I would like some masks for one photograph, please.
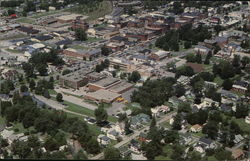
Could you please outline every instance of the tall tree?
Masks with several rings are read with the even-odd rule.
[[[109,147],[105,149],[104,152],[104,159],[107,160],[120,160],[121,159],[121,155],[119,150],[115,148],[111,147]]]
[[[108,117],[107,111],[104,109],[103,104],[100,104],[97,109],[96,108],[94,112],[97,122],[97,124],[99,124],[103,121],[106,121]]]
[[[83,29],[79,28],[75,30],[75,39],[78,41],[86,41],[87,39],[87,35],[85,31]]]

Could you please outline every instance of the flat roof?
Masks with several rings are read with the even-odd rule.
[[[102,89],[98,90],[94,92],[88,93],[86,95],[87,97],[91,97],[99,101],[106,100],[110,102],[111,102],[117,98],[121,96],[121,94],[119,94],[112,92],[108,90]]]
[[[125,82],[127,81],[122,81],[122,82],[110,88],[109,89],[109,90],[114,92],[119,93],[124,90],[128,88],[134,87],[133,86],[133,84],[129,83]]]
[[[105,78],[104,78],[98,81],[91,83],[91,84],[102,87],[107,87],[113,84],[122,81],[120,79],[111,77],[107,77]]]

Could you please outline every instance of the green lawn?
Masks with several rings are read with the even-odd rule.
[[[243,131],[243,132],[248,134],[249,136],[250,132],[250,128],[249,124],[248,124],[244,121],[246,120],[242,118],[238,119],[237,119],[234,117],[231,119],[234,120],[240,127]]]
[[[22,123],[15,123],[14,125],[13,123],[13,127],[9,130],[13,130],[18,129],[18,132],[16,132],[17,134],[22,133],[24,133],[28,131],[34,130],[34,127],[26,128],[24,128]]]
[[[21,53],[21,51],[13,49],[6,49],[6,51],[13,53]]]
[[[4,118],[0,116],[0,124],[5,124],[5,118]]]
[[[218,75],[216,78],[215,76],[214,82],[217,83],[220,87],[223,83],[223,79],[221,79]]]
[[[65,101],[63,102],[69,106],[66,108],[66,109],[70,111],[75,112],[89,116],[94,117],[95,117],[94,113],[95,112],[91,110],[81,106],[74,104],[70,102]],[[116,117],[110,116],[108,117],[108,121],[113,122],[117,122],[118,119]]]
[[[57,92],[54,90],[50,89],[48,90],[50,94],[51,95],[57,95]]]
[[[111,13],[112,11],[112,7],[110,2],[108,1],[102,1],[97,9],[92,12],[87,13],[88,17],[89,16],[87,20],[90,21],[95,20],[106,15]]]
[[[13,35],[1,38],[0,40],[7,40],[16,39],[28,37],[27,35],[20,33]]]
[[[205,71],[210,72],[212,72],[213,69],[213,65],[209,64],[208,65],[204,64],[202,64],[202,65],[205,70]]]
[[[167,121],[163,122],[159,125],[166,128],[170,128],[171,126],[169,122],[170,121]]]
[[[80,96],[76,95],[65,92],[61,92],[64,94],[73,96],[79,98],[83,98]]]
[[[213,156],[209,156],[208,159],[208,161],[217,161],[217,159]]]
[[[201,131],[197,133],[192,133],[194,136],[203,137],[204,135]]]
[[[103,40],[102,38],[88,37],[86,42],[94,42],[98,41]]]
[[[33,19],[25,17],[21,18],[17,20],[16,21],[20,23],[27,23],[31,24],[35,21]]]
[[[85,50],[90,49],[88,47],[81,45],[74,45],[69,47],[77,50]]]
[[[66,108],[67,110],[75,112],[89,116],[95,117],[94,116],[94,111],[91,110],[78,105],[74,104],[70,102],[65,101],[63,102],[69,106]]]
[[[35,15],[31,16],[31,18],[35,18],[35,19],[46,16],[55,14],[60,12],[62,12],[58,10],[56,11],[52,11],[41,13],[33,14]]]

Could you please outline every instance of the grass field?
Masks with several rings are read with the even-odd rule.
[[[51,95],[56,95],[58,93],[54,90],[50,89],[48,90],[50,94]]]
[[[98,41],[103,40],[102,38],[88,37],[86,42],[94,42]]]
[[[14,126],[9,130],[13,130],[18,129],[18,132],[14,132],[18,134],[19,133],[24,133],[28,131],[34,130],[34,127],[26,128],[24,128],[22,123],[16,123],[12,125]]]
[[[62,11],[57,10],[59,11],[51,11],[42,13],[38,13],[32,16],[31,17],[31,18],[35,18],[36,19],[42,17],[52,15],[60,12]]]
[[[92,21],[104,16],[111,13],[112,11],[112,7],[109,1],[102,1],[97,8],[97,9],[92,8],[90,9],[91,8],[86,8],[87,6],[81,6],[75,7],[68,9],[64,10],[67,11],[75,13],[82,14],[88,16],[87,21]],[[83,8],[85,7],[85,9]]]
[[[21,51],[13,49],[7,49],[5,50],[11,53],[21,53]]]
[[[85,50],[90,49],[88,47],[81,45],[73,45],[69,47],[77,50]]]
[[[16,21],[20,23],[27,23],[31,24],[35,21],[33,19],[25,17],[21,18],[17,20]]]
[[[69,106],[66,108],[66,109],[70,111],[78,113],[89,116],[94,117],[95,117],[94,113],[95,112],[91,110],[81,106],[74,104],[70,102],[65,101],[63,102]],[[108,121],[113,122],[117,122],[118,119],[115,117],[109,116],[108,119]]]

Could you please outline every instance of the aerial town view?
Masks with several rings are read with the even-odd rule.
[[[250,1],[178,1],[156,0],[0,0],[0,159],[36,159],[99,160],[162,160],[213,161],[250,161]]]

